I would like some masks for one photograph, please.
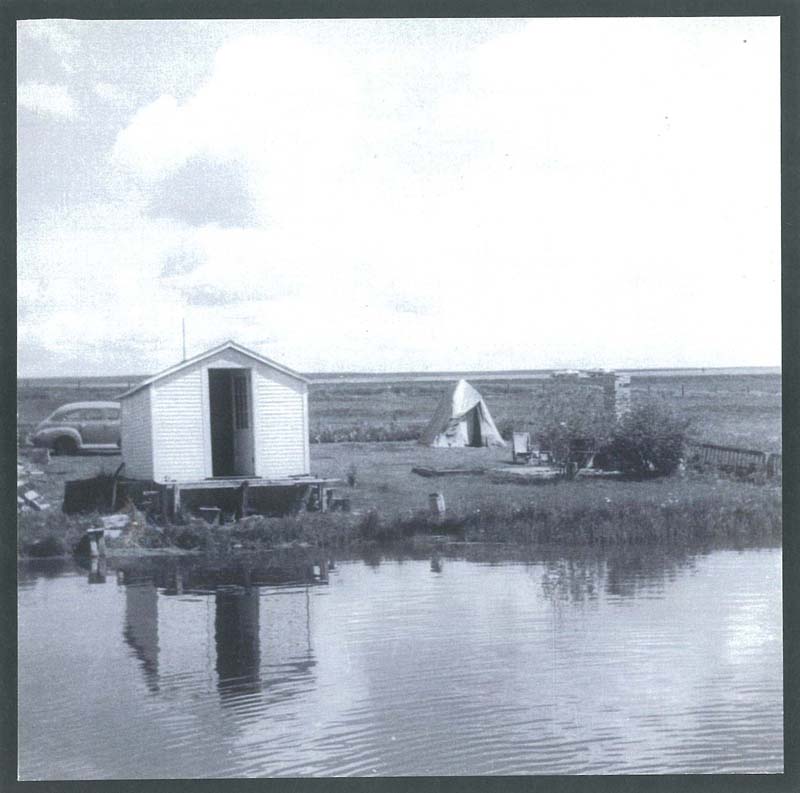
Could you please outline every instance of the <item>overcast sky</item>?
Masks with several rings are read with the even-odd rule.
[[[124,22],[50,20],[18,23],[18,372],[23,376],[154,372],[181,359],[181,320],[185,317],[189,355],[231,338],[300,371],[772,365],[780,364],[780,182],[779,19],[778,18]]]

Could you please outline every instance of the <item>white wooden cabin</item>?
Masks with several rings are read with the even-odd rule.
[[[233,342],[229,341],[145,380],[121,396],[121,442],[125,477],[163,483],[197,482],[214,478],[227,479],[243,477],[279,479],[310,474],[308,414],[308,380],[299,374]]]

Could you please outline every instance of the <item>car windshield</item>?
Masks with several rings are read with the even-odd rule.
[[[84,407],[66,409],[62,408],[54,412],[48,420],[52,422],[98,421],[111,420],[119,420],[120,416],[120,408],[96,408]]]
[[[52,414],[50,421],[56,421],[63,422],[80,420],[81,416],[81,410],[77,409],[69,409],[65,410],[59,410]]]

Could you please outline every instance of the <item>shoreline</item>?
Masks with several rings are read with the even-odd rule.
[[[351,513],[303,513],[282,517],[251,516],[237,522],[213,525],[194,517],[181,524],[158,525],[133,511],[131,525],[119,537],[107,539],[107,556],[251,554],[290,548],[340,549],[371,547],[394,542],[475,543],[537,547],[545,545],[576,547],[633,545],[640,546],[674,546],[717,541],[766,541],[772,543],[782,541],[782,498],[780,489],[755,485],[728,487],[714,481],[667,480],[654,487],[644,483],[618,482],[591,483],[525,488],[527,498],[496,500],[486,497],[474,500],[468,509],[459,508],[437,517],[424,510],[382,510],[376,507]],[[71,558],[87,529],[100,526],[100,515],[68,516],[54,510],[18,516],[18,559]]]

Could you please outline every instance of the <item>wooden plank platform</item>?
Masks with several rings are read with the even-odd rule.
[[[342,479],[305,475],[276,478],[246,477],[225,477],[183,481],[159,482],[124,479],[119,481],[126,494],[138,499],[137,504],[142,508],[158,509],[164,521],[174,520],[186,505],[190,508],[223,508],[228,511],[234,510],[238,518],[253,514],[261,514],[259,505],[296,499],[286,493],[296,493],[299,500],[308,509],[326,512],[333,499],[333,485],[340,483]]]
[[[493,481],[504,482],[537,482],[554,481],[564,477],[564,473],[563,469],[555,467],[535,466],[511,466],[498,467],[491,469],[490,476]]]
[[[328,512],[328,495],[331,491],[329,486],[342,480],[335,478],[323,478],[304,475],[277,479],[270,479],[254,477],[230,477],[168,483],[163,486],[171,491],[171,509],[173,516],[180,514],[182,506],[182,493],[189,491],[195,494],[223,490],[231,490],[238,491],[237,496],[238,501],[237,516],[244,517],[250,512],[251,492],[288,488],[302,488],[307,493],[313,493],[319,512]]]
[[[336,483],[341,481],[340,479],[311,477],[295,477],[276,479],[269,479],[245,476],[232,478],[214,478],[199,480],[164,483],[170,487],[176,487],[182,490],[240,488],[245,482],[250,488],[267,487],[282,487],[306,485],[311,486],[316,486]]]

